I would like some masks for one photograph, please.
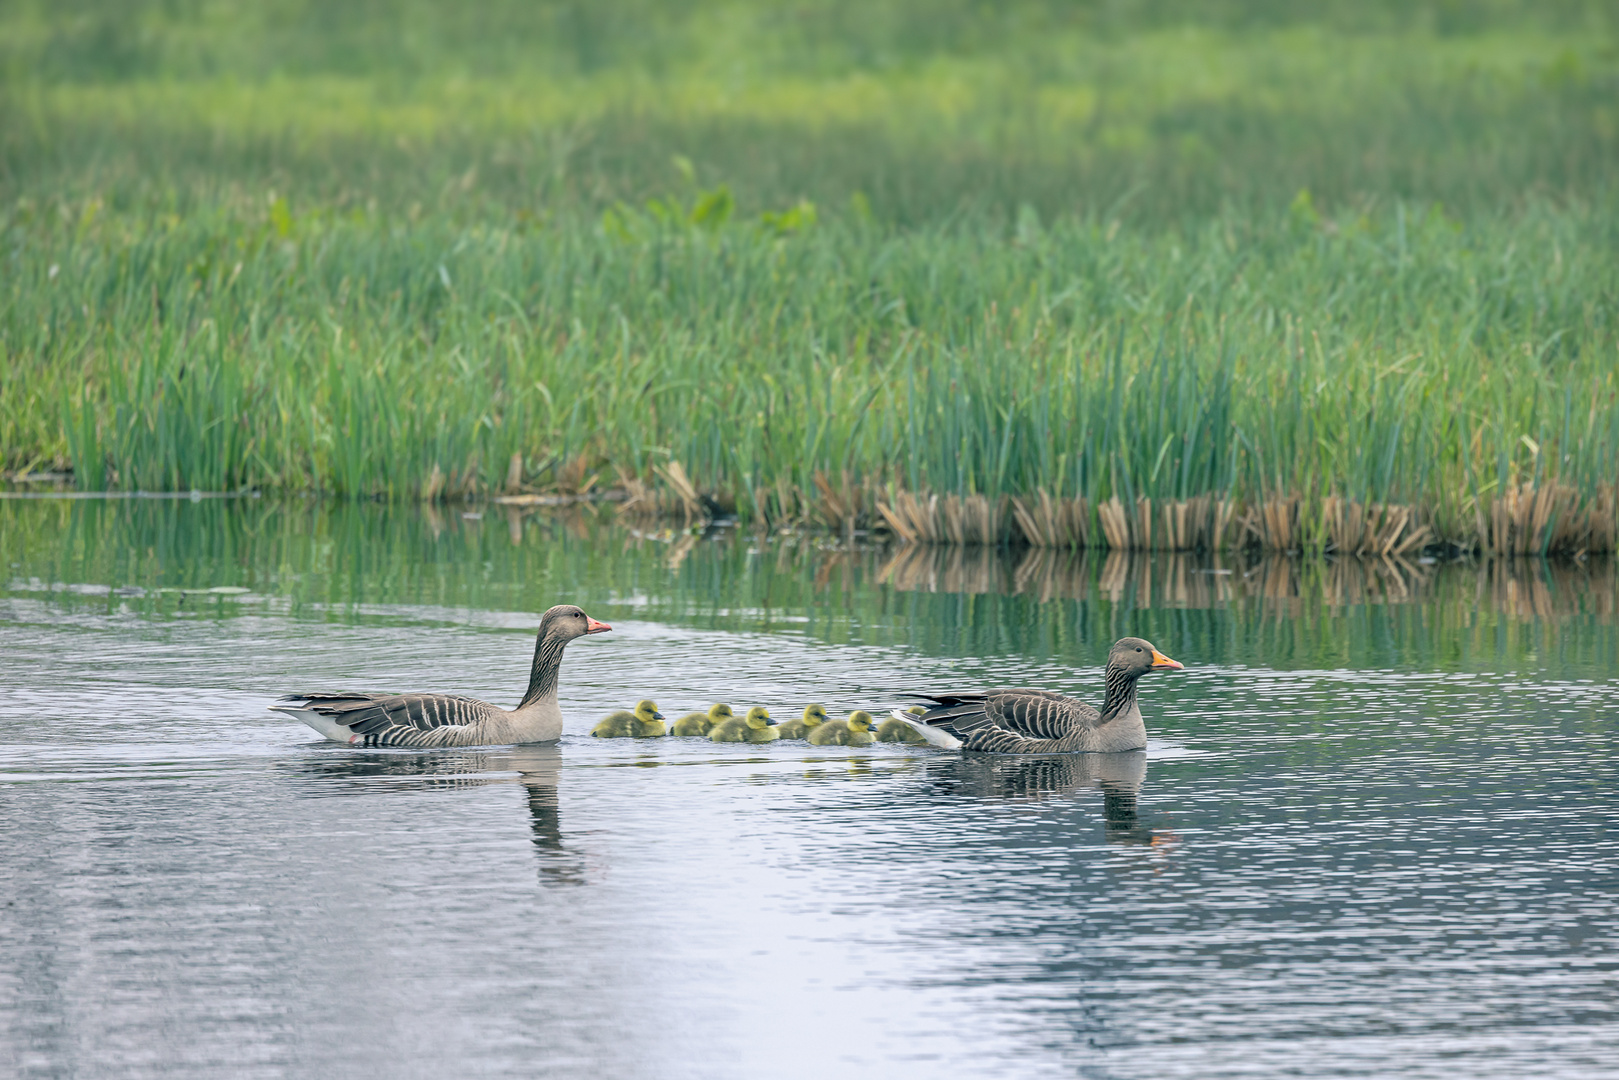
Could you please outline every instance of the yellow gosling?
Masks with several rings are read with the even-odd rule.
[[[735,742],[762,743],[776,740],[779,736],[774,721],[769,716],[768,710],[762,706],[755,706],[750,708],[744,718],[733,717],[714,726],[708,735],[711,740],[717,742]]]
[[[876,738],[877,742],[927,745],[927,740],[911,726],[900,719],[888,717],[876,728]],[[913,705],[902,711],[910,715],[919,716],[926,712],[925,708],[919,705]]]
[[[876,741],[872,716],[863,710],[857,710],[844,720],[832,720],[820,725],[808,734],[808,741],[814,745],[838,745],[857,746],[870,745]]]
[[[828,716],[824,708],[818,704],[811,704],[805,708],[802,718],[796,718],[781,723],[778,727],[779,739],[806,739],[810,730],[827,721]]]
[[[675,721],[672,728],[672,734],[676,736],[708,736],[715,725],[735,716],[729,704],[716,703],[709,708],[706,713],[692,713],[684,716]]]
[[[667,728],[663,717],[652,700],[644,699],[636,704],[634,711],[618,711],[603,719],[592,729],[591,736],[600,738],[636,738],[659,737],[667,735]]]

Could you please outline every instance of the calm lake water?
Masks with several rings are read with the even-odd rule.
[[[1135,560],[840,548],[821,538],[639,536],[605,518],[253,502],[3,502],[0,512],[0,1074],[22,1077],[761,1077],[1619,1076],[1619,638],[1613,565]],[[1097,701],[1106,646],[1126,632],[1147,636],[1188,670],[1143,682],[1146,754],[994,761],[907,747],[716,746],[704,740],[591,740],[594,719],[648,694],[670,715],[719,700],[773,708],[890,706],[903,690],[1004,684],[1058,687]],[[313,688],[454,690],[511,705],[523,690],[538,611],[573,601],[616,629],[570,646],[561,681],[569,732],[558,747],[352,752],[265,708],[278,693]]]

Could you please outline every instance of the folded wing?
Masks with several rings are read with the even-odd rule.
[[[426,747],[454,745],[463,728],[503,715],[497,707],[473,698],[436,694],[387,695],[360,693],[317,693],[285,696],[275,708],[295,715],[332,738],[330,728],[345,729],[352,734],[348,741],[356,745]]]
[[[1069,751],[1080,732],[1096,727],[1101,717],[1095,708],[1065,695],[1035,689],[1005,689],[928,695],[925,699],[935,703],[918,720],[925,724],[946,729],[962,741],[963,749],[1001,753],[1048,753]]]

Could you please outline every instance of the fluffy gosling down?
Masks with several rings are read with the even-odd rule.
[[[836,745],[857,746],[870,745],[876,741],[872,716],[864,710],[857,710],[844,720],[830,720],[816,727],[807,737],[812,745]]]
[[[676,736],[708,736],[714,726],[735,717],[729,704],[715,703],[704,713],[693,713],[685,715],[674,722],[671,733]]]
[[[778,727],[779,739],[805,739],[810,731],[829,720],[825,708],[818,704],[811,704],[805,708],[802,718],[797,718],[782,722]]]
[[[928,740],[910,724],[894,716],[890,716],[882,721],[876,731],[876,740],[880,742],[919,745],[928,745]],[[919,717],[925,713],[926,709],[918,705],[913,705],[902,711],[910,716]]]
[[[643,698],[632,711],[618,711],[601,720],[590,733],[594,738],[636,738],[659,737],[667,735],[667,728],[663,717],[652,700]]]
[[[744,718],[733,717],[715,725],[709,733],[709,738],[716,742],[735,742],[762,743],[777,740],[779,736],[775,720],[771,719],[767,709],[762,706],[754,706],[749,709]]]

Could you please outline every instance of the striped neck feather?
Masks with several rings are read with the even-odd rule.
[[[529,687],[518,707],[523,708],[542,700],[555,698],[561,661],[567,640],[550,637],[542,632],[537,640]]]
[[[1107,722],[1122,712],[1127,711],[1136,700],[1139,675],[1122,668],[1109,666],[1106,672],[1106,693],[1100,713],[1102,722]]]

